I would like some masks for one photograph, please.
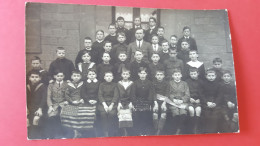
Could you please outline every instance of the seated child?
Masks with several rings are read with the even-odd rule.
[[[135,81],[139,79],[138,72],[139,68],[142,67],[147,68],[147,64],[143,61],[143,53],[141,51],[137,50],[134,54],[135,61],[134,59],[134,61],[130,63],[131,79],[133,81]]]
[[[191,118],[190,121],[191,125],[190,129],[191,133],[197,134],[199,129],[198,130],[198,125],[200,120],[201,114],[201,102],[202,94],[201,87],[203,83],[203,81],[200,77],[199,79],[199,74],[200,74],[197,68],[192,67],[192,68],[189,69],[189,76],[186,81],[189,87],[190,94],[190,98],[189,113]]]
[[[224,98],[223,102],[223,107],[225,110],[224,115],[225,113],[225,120],[228,122],[224,126],[223,128],[225,132],[237,132],[238,130],[238,121],[237,116],[238,112],[237,108],[236,89],[236,87],[233,81],[232,80],[232,75],[230,71],[227,70],[223,71],[223,73],[222,80],[225,81],[220,83],[219,96]]]
[[[159,36],[155,35],[153,35],[152,38],[151,43],[152,41],[152,53],[161,53],[162,49],[160,45],[159,44]]]
[[[112,83],[113,77],[113,73],[111,72],[105,72],[104,75],[105,82],[101,83],[99,87],[98,97],[99,101],[99,104],[98,109],[100,113],[102,127],[104,134],[105,137],[112,136],[116,136],[117,134],[118,126],[117,113],[117,109],[118,97],[119,99],[117,84],[113,82]]]
[[[165,97],[169,98],[169,92],[170,88],[169,83],[168,81],[164,80],[165,74],[164,76],[165,71],[163,70],[158,69],[155,73],[155,79],[157,79],[153,81],[153,84],[155,92],[155,97],[157,98],[158,106],[158,111],[155,110],[153,114],[153,121],[156,132],[156,135],[160,135],[162,130],[163,130],[165,124],[166,118],[166,110],[167,112],[166,102],[164,98]]]
[[[182,37],[178,40],[177,47],[179,51],[182,47],[181,48],[181,44],[184,39],[188,41],[188,44],[190,44],[190,49],[193,50],[197,50],[197,47],[195,39],[190,36],[191,34],[191,28],[187,26],[186,25],[183,29],[183,37]]]
[[[123,136],[127,136],[129,133],[130,128],[134,127],[133,126],[132,112],[133,108],[132,99],[132,95],[133,81],[129,80],[130,76],[130,70],[126,69],[128,68],[123,68],[122,70],[121,77],[122,75],[122,80],[119,81],[117,87],[118,87],[119,95],[119,101],[117,109],[118,111],[119,127],[123,133]]]
[[[153,121],[152,111],[152,106],[154,103],[154,108],[153,110],[156,111],[158,110],[158,104],[155,98],[153,84],[152,86],[152,82],[147,79],[147,68],[143,67],[139,67],[138,73],[139,79],[134,82],[133,88],[132,92],[133,102],[135,110],[134,117],[134,125],[135,135],[149,135],[154,134]]]
[[[173,80],[170,81],[170,92],[169,90],[170,98],[171,102],[173,102],[173,104],[169,104],[169,110],[171,111],[172,115],[175,125],[176,130],[175,134],[177,135],[184,131],[185,125],[182,123],[186,120],[187,116],[187,113],[188,103],[190,99],[190,95],[189,88],[188,84],[184,81],[181,80],[182,74],[180,69],[174,69],[172,73],[173,73],[172,76]]]
[[[28,139],[41,139],[44,137],[41,134],[43,130],[42,116],[46,113],[43,112],[46,104],[47,90],[46,86],[42,83],[40,82],[41,78],[40,73],[37,71],[32,71],[28,74],[29,78],[29,82],[26,87],[27,103],[29,125],[28,130]]]
[[[189,68],[196,68],[198,69],[199,77],[199,78],[204,80],[205,78],[205,70],[204,63],[200,61],[198,61],[198,52],[195,50],[190,50],[189,53],[189,58],[192,60],[188,62],[187,63],[185,67],[185,71],[186,73],[184,79],[188,78]]]
[[[128,46],[125,42],[126,38],[125,33],[121,32],[120,31],[117,35],[117,39],[119,43],[113,46],[112,51],[111,49],[111,54],[113,55],[112,59],[113,57],[116,63],[117,62],[120,60],[117,58],[120,52],[127,52],[127,48]]]
[[[115,82],[117,82],[122,79],[121,75],[122,73],[122,69],[125,68],[129,69],[130,68],[130,64],[128,63],[127,56],[126,52],[122,52],[124,51],[120,52],[119,53],[118,57],[119,61],[117,63],[116,62],[114,66]]]
[[[163,41],[162,42],[162,50],[160,54],[160,62],[164,64],[165,60],[167,60],[169,57],[169,42],[165,40]]]
[[[104,52],[102,57],[103,63],[99,64],[97,67],[97,77],[99,81],[103,82],[104,80],[104,76],[105,72],[112,72],[113,70],[113,65],[110,64],[111,57],[110,57],[109,53]]]
[[[191,51],[190,46],[190,45],[187,40],[183,39],[185,40],[182,40],[181,44],[181,48],[179,49],[180,51],[178,53],[177,57],[182,60],[184,64],[185,64],[190,61],[189,54],[190,49]]]
[[[148,66],[148,68],[150,75],[150,80],[152,81],[156,80],[155,75],[156,75],[156,71],[159,70],[160,70],[164,71],[165,69],[163,64],[159,62],[160,58],[159,54],[157,53],[153,53],[151,57],[152,63],[151,62]]]
[[[173,70],[176,69],[180,69],[183,75],[184,70],[184,66],[183,61],[177,58],[177,48],[173,48],[175,49],[169,49],[169,58],[166,60],[164,62],[166,74],[166,79],[172,79]]]
[[[64,48],[62,47],[58,47],[56,51],[57,59],[53,61],[50,65],[49,69],[49,73],[51,77],[54,77],[55,72],[58,70],[62,72],[63,72],[65,77],[64,78],[65,81],[69,81],[73,70],[75,69],[74,66],[73,62],[70,60],[66,58],[65,57],[65,53],[66,53]],[[53,82],[53,80],[49,81],[52,82]]]
[[[177,46],[178,38],[176,35],[171,35],[170,40],[170,41],[169,45],[171,49],[173,48],[177,48],[178,52],[179,51],[181,50],[178,50]]]
[[[93,69],[96,70],[96,65],[93,61],[92,63],[91,60],[90,52],[89,52],[85,50],[81,52],[83,54],[80,54],[81,60],[77,65],[76,67],[82,74],[82,79],[84,82],[87,78],[87,73],[89,69]]]
[[[164,38],[164,27],[160,26],[159,26],[157,30],[157,34],[159,39],[159,45],[161,46],[162,45],[162,41],[167,39]]]
[[[63,138],[61,137],[62,133],[62,129],[60,119],[60,111],[62,107],[68,104],[68,103],[65,98],[65,91],[67,87],[67,82],[64,82],[64,76],[63,72],[59,71],[56,71],[54,77],[55,81],[49,84],[47,93],[48,117],[48,132],[49,138]]]
[[[222,64],[222,59],[220,58],[214,58],[213,61],[213,70],[215,70],[217,77],[216,76],[216,81],[221,82],[222,80],[223,73]]]
[[[41,81],[39,81],[43,83],[47,86],[49,83],[50,78],[48,72],[41,68],[41,60],[38,56],[34,56],[31,60],[31,66],[32,68],[27,74],[26,82],[29,83],[29,78],[28,73],[29,75],[31,71],[37,71],[39,72],[41,77]]]
[[[97,30],[96,33],[96,40],[94,43],[93,41],[92,48],[96,53],[94,53],[99,55],[97,56],[101,56],[98,54],[101,54],[103,49],[104,37],[104,31],[102,30]],[[99,60],[98,59],[96,63],[98,64],[102,62],[103,61],[99,62],[97,62],[101,60]]]
[[[104,40],[107,41],[112,42],[112,46],[113,46],[118,43],[117,39],[116,30],[117,32],[116,25],[114,24],[110,24],[108,27],[109,33],[110,34],[106,36]]]

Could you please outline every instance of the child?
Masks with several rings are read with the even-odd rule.
[[[182,46],[181,48],[181,44],[185,38],[188,42],[189,45],[190,43],[190,49],[193,50],[197,50],[197,47],[195,39],[190,36],[191,34],[191,28],[187,26],[186,25],[183,29],[183,37],[178,40],[177,46],[178,50],[181,50]]]
[[[154,106],[153,110],[156,111],[158,110],[158,104],[155,98],[153,84],[152,86],[152,82],[147,79],[147,68],[143,67],[138,68],[138,73],[139,79],[134,82],[133,88],[132,93],[133,91],[133,101],[135,109],[134,124],[134,128],[136,132],[136,135],[150,135],[154,133],[153,123],[152,110],[152,106],[154,102]]]
[[[163,40],[165,41],[162,41],[162,50],[160,54],[160,62],[164,64],[165,60],[167,60],[169,57],[169,42],[167,40]]]
[[[117,28],[116,30],[116,25],[114,24],[110,24],[108,28],[109,32],[109,35],[106,36],[104,40],[107,41],[108,41],[112,42],[112,46],[113,46],[118,43],[116,34]]]
[[[112,83],[113,77],[113,73],[111,72],[105,72],[104,75],[105,82],[101,83],[99,87],[98,97],[99,101],[100,105],[99,103],[98,109],[100,113],[101,117],[101,121],[102,127],[104,134],[104,136],[116,136],[117,132],[118,122],[116,114],[117,114],[116,108],[117,110],[118,95],[118,91],[117,84],[113,82]]]
[[[91,60],[90,52],[85,50],[80,52],[83,53],[78,55],[81,57],[81,61],[78,63],[76,68],[82,73],[82,79],[84,82],[87,78],[87,73],[89,69],[93,69],[96,70],[96,65],[93,61],[92,63]]]
[[[121,80],[122,69],[123,70],[125,68],[129,69],[130,65],[127,60],[127,57],[126,52],[122,51],[123,52],[119,52],[118,59],[120,60],[116,63],[115,63],[114,67],[115,81],[116,82],[120,80]]]
[[[145,32],[145,36],[144,40],[148,42],[151,42],[151,39],[152,35],[157,35],[157,24],[155,23],[157,23],[155,18],[154,17],[150,17],[149,20],[149,29]]]
[[[131,79],[131,80],[135,81],[139,79],[138,72],[139,68],[142,67],[146,68],[148,67],[146,63],[142,60],[143,56],[143,53],[141,51],[137,50],[134,55],[135,61],[134,60],[131,64],[130,62]]]
[[[189,68],[197,68],[198,70],[199,78],[201,79],[205,79],[205,70],[204,63],[199,61],[198,60],[198,52],[195,50],[190,50],[189,53],[189,58],[192,60],[188,62],[187,63],[185,68],[187,69],[185,70],[187,74],[189,72]],[[187,75],[183,78],[185,79],[189,76]]]
[[[165,64],[166,77],[167,79],[171,79],[173,72],[173,70],[178,68],[179,69],[180,69],[183,74],[184,68],[183,61],[177,58],[177,49],[175,48],[173,49],[169,49],[169,57],[166,61],[165,59],[164,66]]]
[[[225,115],[225,120],[227,121],[226,125],[222,124],[225,125],[222,127],[224,131],[229,132],[237,132],[238,128],[238,123],[237,118],[236,116],[238,111],[237,110],[236,90],[236,87],[234,83],[233,81],[232,83],[232,75],[230,71],[226,70],[224,71],[223,72],[223,77],[222,75],[223,82],[221,82],[219,90],[219,96],[220,100],[222,98],[224,99],[222,104],[225,111],[224,113]]]
[[[159,40],[159,45],[163,45],[161,44],[164,39],[165,41],[164,34],[164,27],[160,26],[161,27],[158,27],[157,33]]]
[[[129,31],[126,27],[125,29],[125,21],[123,17],[119,16],[117,19],[117,27],[118,25],[116,33],[118,34],[119,33],[124,33],[126,37],[126,39],[125,43],[128,45],[130,41],[130,36]]]
[[[216,81],[216,74],[215,70],[211,69],[208,69],[206,72],[206,80],[202,85],[202,103],[204,104],[202,104],[204,112],[204,130],[205,133],[215,133],[220,132],[220,123],[222,123],[224,119],[221,118],[222,113],[221,106],[220,104],[222,99],[220,98],[218,98],[219,90],[219,83],[220,82]]]
[[[118,109],[119,127],[120,128],[121,128],[123,132],[123,136],[127,136],[128,135],[130,131],[129,131],[133,126],[132,112],[133,108],[132,99],[132,95],[133,81],[129,80],[130,76],[130,70],[123,68],[121,73],[122,79],[123,80],[119,81],[117,85],[119,93],[119,101],[117,109]]]
[[[85,37],[84,40],[84,46],[85,48],[79,51],[77,56],[75,60],[75,65],[77,65],[81,60],[81,58],[80,53],[81,55],[83,51],[88,51],[91,57],[91,62],[95,62],[97,65],[98,61],[98,51],[93,49],[92,46],[92,39],[89,37]]]
[[[125,42],[126,38],[125,33],[121,32],[117,34],[117,39],[119,43],[113,46],[112,50],[111,51],[111,55],[113,55],[112,59],[113,58],[115,58],[115,62],[118,62],[119,61],[117,57],[118,57],[119,53],[123,51],[126,52],[127,52],[127,50],[128,44],[127,46]]]
[[[170,48],[177,48],[178,50],[177,45],[178,41],[178,37],[175,35],[171,35],[170,40],[170,45],[169,43]],[[179,49],[178,51],[180,51]]]
[[[45,83],[43,84],[48,85],[49,83],[50,78],[47,71],[43,70],[41,67],[41,60],[38,56],[34,56],[31,60],[31,65],[32,69],[27,73],[27,83],[29,83],[29,78],[28,73],[29,75],[31,71],[37,71],[39,72],[41,77],[41,81],[39,82]]]
[[[158,111],[154,111],[153,116],[153,121],[156,132],[156,135],[160,135],[160,134],[164,127],[166,119],[166,113],[167,109],[166,105],[166,101],[161,98],[163,96],[168,98],[169,97],[169,93],[170,87],[168,81],[164,80],[165,74],[164,76],[165,71],[163,70],[158,69],[155,73],[155,79],[157,79],[153,81],[153,84],[155,92],[155,97],[157,98],[158,106]]]
[[[213,61],[213,70],[215,70],[217,77],[216,76],[216,81],[221,82],[222,80],[223,73],[222,64],[222,59],[220,58],[214,58]]]
[[[27,104],[29,125],[28,130],[28,138],[31,139],[39,139],[43,138],[43,134],[42,136],[41,134],[43,130],[42,116],[44,116],[44,109],[43,109],[46,104],[47,90],[46,86],[42,83],[40,82],[41,78],[40,73],[37,71],[32,71],[28,74],[29,78],[29,82],[27,85],[26,91],[27,95]]]
[[[177,57],[182,60],[184,64],[185,64],[190,61],[189,54],[190,49],[191,51],[189,42],[185,39],[183,40],[182,40],[181,44],[181,48],[179,52],[178,51],[178,56]]]
[[[142,28],[141,23],[141,17],[138,17],[134,18],[134,24],[133,29],[132,27],[129,31],[130,37],[130,42],[128,43],[134,42],[136,38],[135,37],[135,33],[136,29],[141,28]]]
[[[64,73],[65,77],[64,78],[65,81],[69,81],[73,70],[75,69],[72,61],[66,58],[65,57],[65,53],[66,53],[64,48],[62,47],[58,47],[56,51],[57,59],[53,61],[50,65],[49,69],[49,73],[51,77],[54,77],[56,69],[57,70],[59,70]],[[52,82],[53,82],[53,80],[49,81]]]
[[[110,72],[108,71],[112,72],[113,70],[113,65],[110,64],[111,57],[110,57],[109,53],[104,52],[102,57],[103,63],[99,64],[97,67],[97,76],[98,80],[103,82],[104,80],[104,76],[105,72]]]
[[[190,95],[190,101],[189,112],[191,119],[190,118],[191,127],[190,131],[193,133],[197,134],[198,132],[198,124],[200,120],[201,112],[201,102],[202,94],[201,87],[203,83],[203,81],[200,77],[199,79],[199,72],[197,68],[192,67],[190,68],[189,69],[189,76],[187,80],[186,81],[189,87]]]
[[[102,58],[104,53],[108,53],[110,56],[111,57],[110,64],[114,64],[115,60],[114,53],[110,50],[112,50],[112,43],[109,41],[104,41],[103,46],[103,48],[100,54],[99,55],[101,56],[98,56],[98,60],[100,60],[98,62],[102,63],[103,62]]]
[[[174,122],[173,122],[175,126],[176,130],[175,134],[177,135],[183,132],[185,126],[183,124],[187,117],[187,113],[188,103],[190,99],[190,95],[189,88],[188,84],[184,81],[181,80],[182,74],[180,69],[174,69],[172,73],[173,73],[172,76],[173,80],[170,81],[170,91],[169,91],[171,103],[172,102],[176,105],[169,105],[169,110],[171,111]]]
[[[159,36],[155,35],[153,35],[152,38],[151,43],[152,41],[152,53],[161,53],[162,49],[160,45],[158,44],[159,42]]]
[[[60,119],[60,112],[61,108],[68,104],[68,103],[65,98],[65,91],[67,87],[67,82],[64,81],[64,73],[60,71],[56,71],[54,77],[55,81],[49,84],[47,94],[48,115],[48,126],[49,138],[59,138],[57,137],[63,138],[61,137],[62,133],[62,129]]]
[[[150,80],[152,81],[156,80],[155,75],[156,75],[156,71],[159,70],[160,70],[164,71],[165,69],[163,64],[158,61],[160,61],[160,57],[158,53],[153,53],[151,57],[152,63],[151,62],[148,66],[149,72],[151,76],[150,75]]]
[[[99,57],[101,53],[102,53],[104,40],[104,31],[102,30],[97,30],[96,33],[96,40],[94,43],[93,41],[92,48],[98,55]],[[102,61],[101,62],[97,62],[97,64],[101,63]],[[99,59],[98,61],[100,61]]]

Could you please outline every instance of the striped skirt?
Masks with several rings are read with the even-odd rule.
[[[96,117],[96,106],[82,105],[77,106],[73,105],[67,105],[62,108],[60,116],[62,125],[65,127],[74,129],[79,130],[88,130],[94,128],[94,124]]]

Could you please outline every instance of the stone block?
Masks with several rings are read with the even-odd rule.
[[[63,46],[78,46],[79,44],[79,38],[77,37],[65,36],[67,37],[62,37],[58,38],[58,43],[56,44]]]
[[[79,22],[67,21],[66,22],[62,22],[62,28],[65,29],[79,29]]]
[[[58,40],[57,37],[53,37],[41,36],[41,44],[44,45],[57,45],[58,44]]]
[[[50,36],[51,38],[52,34],[52,30],[49,28],[41,28],[41,36]]]
[[[36,19],[40,19],[40,13],[41,13],[40,9],[40,5],[34,5],[28,4],[30,5],[26,5],[26,18]]]
[[[79,36],[79,30],[75,29],[76,30],[72,29],[68,29],[70,30],[67,30],[69,37],[71,35],[75,36]]]
[[[58,12],[61,13],[73,13],[74,11],[74,6],[76,5],[70,4],[59,4],[58,7]]]
[[[57,13],[57,17],[56,20],[63,21],[74,21],[74,14],[72,13]]]
[[[44,28],[61,28],[62,24],[61,26],[61,21],[49,20],[41,20],[41,27]]]
[[[26,22],[26,35],[29,35],[40,36],[41,32],[41,28],[40,30],[41,26],[40,21],[39,19],[27,19]]]
[[[42,3],[41,6],[41,12],[44,13],[57,13],[58,11],[58,4],[44,3]]]
[[[52,29],[52,36],[57,37],[63,37],[67,36],[67,30],[59,28],[60,29]]]

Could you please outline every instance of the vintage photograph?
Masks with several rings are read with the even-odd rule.
[[[82,138],[95,137],[141,136],[158,135],[174,135],[224,133],[239,133],[238,110],[235,75],[230,31],[227,10],[184,10],[130,7],[66,4],[34,3],[28,2],[26,6],[26,74],[27,132],[29,140],[42,139]]]

